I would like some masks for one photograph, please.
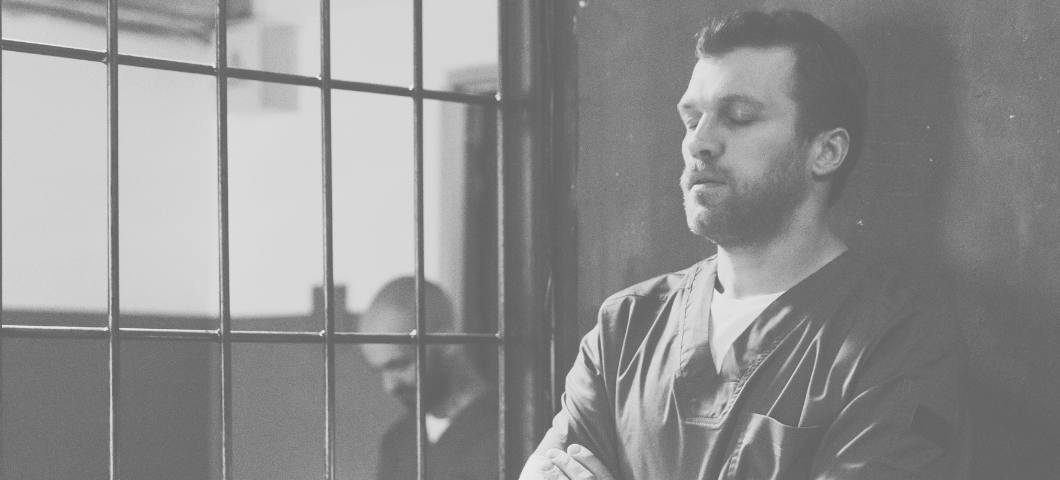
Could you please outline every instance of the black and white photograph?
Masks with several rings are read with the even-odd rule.
[[[1060,2],[1040,0],[1,0],[0,16],[0,480],[1057,480],[1060,469]]]

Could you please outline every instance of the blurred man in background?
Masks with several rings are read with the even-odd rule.
[[[425,464],[432,480],[463,479],[491,479],[497,476],[498,429],[497,402],[493,390],[470,360],[464,345],[428,345],[427,350],[427,370],[423,374],[422,392],[427,443]],[[417,477],[416,348],[413,344],[362,344],[362,352],[369,365],[381,374],[384,388],[408,409],[408,414],[390,427],[381,444],[378,472],[378,480],[409,480]],[[386,284],[376,295],[361,320],[359,331],[363,333],[408,333],[416,328],[415,297],[415,283],[412,277],[400,277]],[[445,293],[435,284],[424,281],[426,318],[429,333],[452,333],[454,326],[451,303]]]

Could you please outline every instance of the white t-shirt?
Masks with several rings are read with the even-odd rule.
[[[785,292],[735,299],[715,290],[710,306],[711,316],[709,330],[710,334],[712,355],[716,369],[720,373],[722,361],[727,354],[733,342],[761,313],[768,306]]]
[[[437,442],[451,424],[451,419],[436,417],[428,413],[425,417],[425,428],[428,439],[431,444],[437,443]]]

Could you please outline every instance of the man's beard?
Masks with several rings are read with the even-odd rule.
[[[424,410],[429,411],[441,404],[449,396],[452,380],[449,370],[441,365],[437,365],[423,376],[422,392],[424,399]],[[409,386],[399,389],[395,394],[396,398],[411,412],[415,412],[416,406],[416,391],[415,386]]]
[[[730,187],[727,197],[716,203],[708,206],[698,203],[694,193],[684,190],[684,201],[687,223],[691,231],[723,247],[733,247],[759,244],[775,237],[790,219],[794,210],[806,194],[807,186],[800,178],[798,156],[793,156],[791,161],[774,167],[752,183],[726,185]]]

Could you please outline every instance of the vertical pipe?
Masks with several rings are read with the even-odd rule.
[[[563,374],[570,365],[572,345],[576,349],[577,324],[563,321],[575,318],[576,298],[575,224],[570,187],[574,177],[576,153],[576,70],[574,19],[577,3],[530,0],[519,2],[499,1],[498,216],[498,260],[499,264],[498,333],[502,340],[498,355],[501,423],[500,478],[515,478],[554,414],[563,385]]]
[[[335,478],[336,408],[336,369],[334,336],[336,308],[334,294],[333,200],[332,183],[332,143],[331,60],[330,56],[331,46],[330,0],[320,0],[320,24],[321,100],[323,193],[324,211],[324,294],[325,332],[325,478],[330,480]]]
[[[417,459],[417,480],[426,479],[426,442],[424,400],[422,387],[426,370],[426,347],[423,336],[427,333],[426,322],[424,286],[424,218],[423,179],[423,0],[413,0],[413,23],[414,43],[413,56],[414,70],[413,89],[414,117],[414,184],[415,249],[416,333],[416,355],[417,367],[416,371]]]
[[[552,254],[550,241],[552,226],[548,208],[549,171],[552,160],[548,135],[549,87],[547,80],[546,39],[547,30],[545,22],[548,2],[544,0],[528,0],[520,2],[501,2],[500,29],[501,89],[499,147],[502,160],[502,201],[503,283],[503,355],[505,415],[504,436],[505,478],[514,478],[548,425],[551,414],[550,342],[548,300],[548,286]]]
[[[575,34],[575,18],[579,7],[576,2],[548,2],[545,17],[547,23],[545,73],[547,110],[544,114],[549,146],[551,171],[548,180],[548,213],[552,230],[548,297],[550,306],[552,354],[550,363],[552,372],[552,412],[557,412],[560,408],[566,373],[571,367],[576,355],[580,338],[577,319],[577,220],[573,195],[577,166],[577,42]]]
[[[118,0],[108,0],[107,19],[107,47],[106,66],[107,70],[108,130],[108,227],[108,302],[109,408],[109,471],[111,480],[118,480],[120,466],[118,449],[120,444],[119,419],[119,357],[120,353],[119,338],[120,319],[119,300],[119,195],[118,90]]]
[[[233,449],[233,412],[231,318],[229,239],[228,166],[227,63],[227,0],[216,0],[216,42],[215,46],[216,82],[217,143],[219,250],[220,321],[221,391],[221,468],[223,480],[231,480],[234,476]]]

